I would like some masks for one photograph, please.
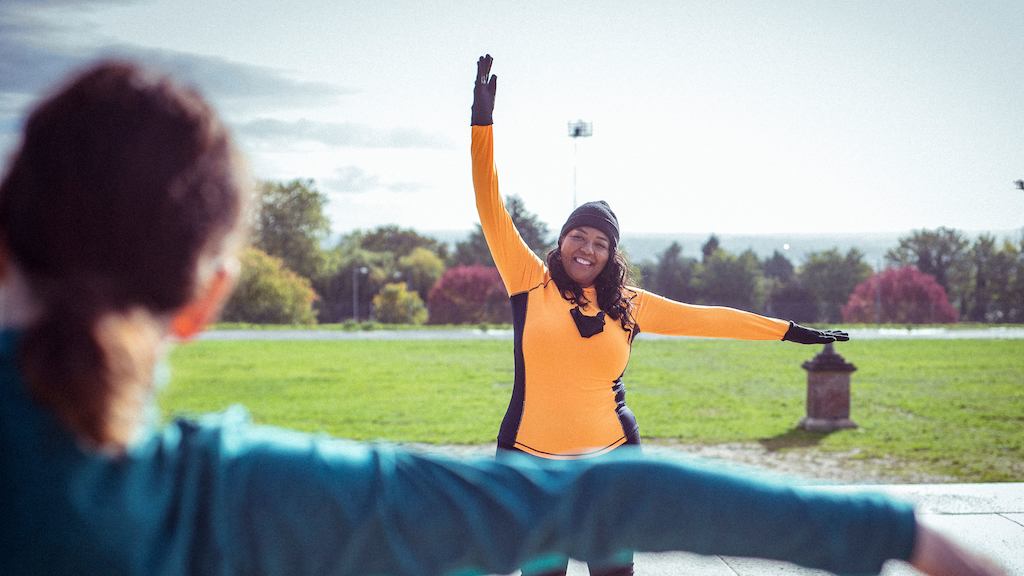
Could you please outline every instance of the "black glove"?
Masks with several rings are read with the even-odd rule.
[[[849,336],[845,331],[837,330],[818,330],[804,327],[791,321],[789,328],[781,340],[805,344],[823,344],[838,341],[849,341]]]
[[[471,125],[484,126],[493,124],[492,116],[494,107],[497,79],[496,75],[490,75],[490,70],[493,60],[489,54],[479,58],[477,64],[477,73],[474,88],[474,97],[471,112]]]

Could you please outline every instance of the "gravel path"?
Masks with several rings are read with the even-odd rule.
[[[831,483],[858,484],[952,483],[960,481],[956,477],[907,471],[900,461],[894,458],[864,459],[856,451],[826,451],[814,448],[791,448],[783,450],[771,450],[756,442],[707,445],[685,444],[675,440],[645,440],[644,449],[645,453],[668,459],[696,459],[739,472],[747,472],[752,467],[763,473],[809,484]],[[409,449],[458,457],[489,457],[494,455],[494,445],[449,445],[405,444]]]

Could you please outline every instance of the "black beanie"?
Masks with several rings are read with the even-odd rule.
[[[613,247],[617,245],[619,240],[619,228],[617,217],[606,202],[600,201],[588,202],[577,207],[569,216],[562,228],[559,237],[559,245],[566,234],[573,229],[585,226],[593,227],[607,235]]]

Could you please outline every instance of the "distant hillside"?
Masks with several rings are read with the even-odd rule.
[[[760,258],[770,257],[775,250],[784,254],[795,264],[803,263],[806,253],[825,250],[835,247],[844,252],[855,247],[865,254],[865,261],[874,267],[883,258],[886,251],[898,245],[899,233],[879,233],[875,234],[782,234],[747,235],[722,234],[718,235],[722,248],[736,254],[751,248]],[[638,261],[654,259],[674,241],[683,246],[683,255],[700,258],[701,248],[711,234],[650,234],[650,235],[623,236],[622,245],[631,258]]]
[[[806,253],[825,250],[835,247],[843,252],[855,247],[865,254],[865,262],[874,267],[884,260],[885,252],[898,245],[899,237],[910,235],[910,231],[886,233],[804,234],[718,234],[722,247],[730,252],[739,253],[749,248],[762,258],[768,257],[776,250],[782,252],[795,264],[802,264]],[[632,261],[653,260],[674,241],[679,242],[683,249],[683,255],[699,258],[701,245],[707,240],[710,234],[625,234],[622,239],[622,246]],[[452,245],[468,236],[469,231],[425,231],[421,233]],[[1019,238],[1020,231],[988,231],[999,238]],[[972,240],[985,231],[964,231],[965,235]]]

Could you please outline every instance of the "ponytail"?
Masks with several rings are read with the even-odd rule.
[[[22,274],[39,312],[26,321],[19,361],[32,395],[83,440],[101,447],[122,448],[135,436],[151,391],[151,376],[158,356],[164,320],[195,297],[199,263],[240,225],[248,189],[228,132],[199,93],[128,62],[106,61],[81,73],[30,112],[18,150],[12,155],[0,187],[0,246]]]
[[[53,412],[75,435],[93,445],[121,450],[130,442],[139,428],[144,406],[151,393],[152,370],[159,352],[160,334],[154,317],[143,308],[119,309],[110,292],[96,281],[63,285],[59,293],[44,294],[43,315],[27,330],[21,350],[21,361],[32,396]]]

